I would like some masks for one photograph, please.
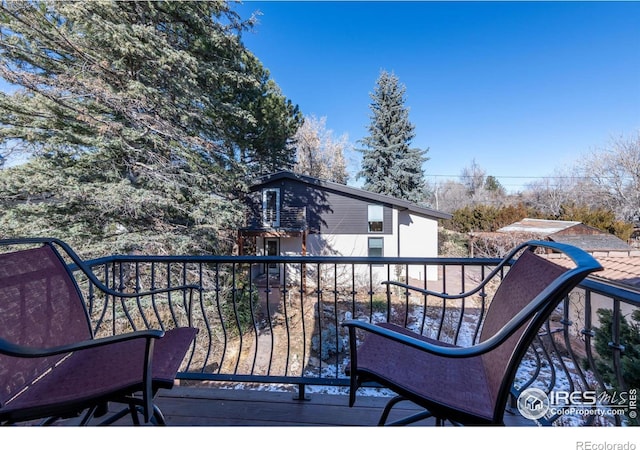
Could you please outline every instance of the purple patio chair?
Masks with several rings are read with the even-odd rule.
[[[164,417],[153,400],[160,388],[172,388],[178,371],[197,333],[197,328],[181,327],[166,331],[146,330],[100,338],[94,337],[88,312],[76,280],[62,256],[66,254],[94,285],[108,294],[119,298],[133,297],[177,291],[189,292],[189,303],[195,286],[183,286],[137,293],[126,293],[114,291],[103,285],[77,255],[64,242],[54,239],[24,239],[0,240],[0,246],[10,246],[0,257],[0,424],[37,421],[43,424],[51,424],[61,418],[81,417],[80,425],[90,424],[92,419],[106,415],[109,402],[124,405],[118,412],[107,417],[99,424],[110,424],[131,413],[133,424],[139,424],[139,411],[146,423],[165,424]]]
[[[350,407],[355,403],[357,389],[367,382],[374,382],[393,391],[397,395],[388,402],[383,411],[378,424],[385,425],[393,407],[402,401],[410,401],[422,407],[424,411],[397,421],[390,425],[404,425],[433,416],[437,425],[444,425],[445,421],[462,425],[504,425],[504,412],[518,366],[541,326],[562,299],[589,274],[603,268],[592,256],[576,247],[545,241],[529,241],[513,249],[480,284],[471,291],[457,295],[448,295],[414,287],[403,283],[386,281],[387,286],[395,285],[427,295],[448,299],[460,299],[478,293],[493,279],[501,280],[485,316],[478,342],[468,347],[455,346],[420,335],[403,327],[391,324],[371,324],[357,319],[342,323],[349,329],[350,349],[350,362],[346,373],[350,375]],[[564,253],[576,265],[568,270],[535,253],[536,249]],[[358,335],[364,335],[361,343]]]

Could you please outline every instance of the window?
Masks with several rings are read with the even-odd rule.
[[[384,256],[383,247],[384,238],[368,238],[368,256],[373,257],[380,257]]]
[[[368,205],[368,232],[383,232],[383,205]]]
[[[276,238],[266,238],[264,242],[265,247],[264,254],[267,256],[279,256],[280,252],[279,247],[279,240]],[[266,265],[266,270],[270,274],[279,274],[279,268],[277,263],[270,263]]]
[[[276,227],[280,226],[280,190],[276,188],[277,189],[265,189],[263,192],[263,223],[265,226]]]

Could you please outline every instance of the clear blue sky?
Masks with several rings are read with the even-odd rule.
[[[406,104],[417,133],[412,145],[429,149],[425,170],[430,182],[457,177],[473,160],[510,190],[516,190],[531,177],[544,177],[573,164],[586,153],[606,146],[615,137],[635,135],[640,129],[640,2],[365,2],[248,1],[235,8],[245,17],[258,9],[262,14],[253,32],[243,35],[246,46],[260,59],[287,97],[300,106],[302,113],[327,118],[327,127],[338,136],[346,133],[354,146],[368,132],[370,96],[381,70],[393,71],[406,87]],[[358,170],[358,160],[354,160],[352,170]]]

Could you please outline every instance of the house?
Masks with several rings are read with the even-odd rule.
[[[577,221],[550,220],[526,218],[522,220],[501,228],[496,232],[501,233],[516,233],[533,235],[541,239],[573,245],[589,252],[627,252],[633,250],[628,244],[614,235],[593,227],[589,226]]]
[[[637,293],[640,293],[640,250],[635,249],[619,238],[614,235],[593,227],[588,226],[580,222],[568,221],[533,219],[527,218],[502,228],[495,234],[504,233],[509,233],[569,244],[580,248],[592,254],[603,267],[602,271],[593,273],[588,277],[603,283]],[[591,296],[592,323],[597,325],[599,321],[596,312],[599,308],[612,309],[611,299],[594,292]],[[571,310],[570,315],[570,320],[575,323],[577,331],[582,329],[584,310],[578,306],[582,300],[573,300],[578,312]],[[550,254],[546,256],[558,264],[570,267],[574,264],[563,256]],[[638,307],[630,303],[620,302],[619,307],[625,317]]]
[[[307,255],[393,257],[438,257],[438,220],[452,218],[449,214],[420,206],[407,201],[324,180],[283,171],[265,177],[251,187],[247,201],[249,213],[246,227],[239,231],[239,252],[270,256],[287,255],[302,256]],[[423,273],[417,267],[409,276],[421,279],[436,279],[438,269],[434,267]],[[273,265],[273,275],[278,276],[277,267]]]

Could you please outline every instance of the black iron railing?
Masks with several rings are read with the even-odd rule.
[[[188,284],[202,285],[200,291],[157,295],[136,300],[101,295],[87,280],[80,279],[97,335],[113,334],[132,329],[167,328],[189,324],[200,329],[193,351],[185,361],[179,376],[182,380],[296,386],[302,399],[307,386],[349,386],[344,370],[348,360],[348,337],[340,322],[353,318],[374,322],[391,321],[451,343],[466,346],[476,341],[492,292],[484,291],[464,300],[445,302],[399,289],[388,290],[380,281],[398,280],[439,292],[460,293],[469,290],[490,272],[498,260],[474,258],[377,258],[315,257],[114,256],[90,261],[93,271],[110,287],[131,292]],[[639,387],[630,384],[631,376],[625,372],[625,354],[630,353],[623,331],[634,325],[631,313],[640,308],[640,294],[589,279],[567,297],[547,323],[521,365],[513,388],[514,398],[526,388],[536,387],[547,392],[592,393],[632,393]],[[625,415],[554,414],[540,420],[543,424],[633,424],[632,409],[627,408]],[[261,276],[270,267],[270,276]],[[607,351],[601,349],[604,338]]]
[[[246,218],[249,225],[246,230],[268,230],[272,229],[296,231],[302,231],[308,228],[307,217],[307,211],[306,207],[282,207],[277,211],[270,211],[268,215],[265,211],[264,216],[253,213]]]

